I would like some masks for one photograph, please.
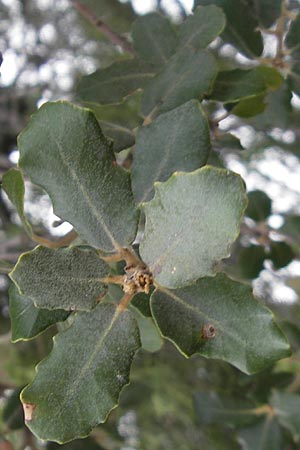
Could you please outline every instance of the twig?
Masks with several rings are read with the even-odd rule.
[[[73,5],[81,15],[87,19],[90,23],[96,27],[115,45],[119,46],[126,52],[133,54],[135,53],[130,43],[127,39],[116,32],[107,24],[102,20],[97,17],[86,5],[84,5],[77,0],[72,0]]]

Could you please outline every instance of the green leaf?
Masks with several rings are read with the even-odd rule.
[[[132,31],[133,45],[140,58],[151,64],[158,66],[163,66],[174,53],[178,43],[178,38],[173,27],[168,19],[157,13],[150,13],[138,18],[133,25]]]
[[[179,31],[180,47],[191,47],[197,49],[204,48],[222,32],[225,26],[226,20],[225,16],[222,10],[216,6],[212,5],[213,6],[201,7],[196,8],[193,15],[188,16],[186,20],[180,25]]]
[[[226,133],[222,134],[220,132],[220,134],[216,139],[214,143],[215,148],[220,151],[224,150],[236,150],[240,151],[244,149],[244,148],[241,144],[240,140],[237,137],[230,133]]]
[[[196,280],[201,277],[214,274],[214,266],[220,260],[229,256],[230,252],[230,246],[237,237],[241,218],[246,206],[246,198],[243,181],[238,175],[226,170],[207,166],[190,173],[177,172],[164,183],[155,183],[155,196],[153,200],[143,205],[146,216],[145,234],[140,246],[140,255],[152,272],[156,281],[164,286],[172,288],[180,287]]]
[[[235,105],[230,111],[231,113],[243,118],[246,118],[258,115],[264,111],[266,107],[265,98],[265,96],[266,95],[262,94],[255,97],[253,97],[242,100]]]
[[[282,441],[282,434],[277,420],[273,417],[267,416],[265,419],[256,424],[249,426],[245,428],[238,431],[240,440],[243,446],[243,450],[283,450]]]
[[[213,83],[217,73],[217,67],[215,59],[210,53],[205,50],[200,50],[196,51],[188,47],[177,52],[170,60],[167,66],[150,81],[146,87],[142,99],[142,113],[146,116],[151,113],[158,112],[163,113],[175,108],[193,98],[202,98],[205,94],[209,94]]]
[[[49,311],[50,310],[36,308],[33,302],[30,298],[20,295],[16,286],[12,284],[9,290],[9,304],[11,324],[12,342],[17,342],[21,340],[27,340],[32,339],[52,325],[58,322],[63,321],[68,317],[69,313],[63,310],[59,310]]]
[[[242,53],[251,58],[256,56],[260,56],[263,50],[263,43],[261,33],[257,30],[258,24],[257,20],[253,17],[251,10],[246,2],[238,0],[195,0],[194,4],[194,8],[200,5],[204,6],[213,4],[223,9],[226,16],[226,26],[222,36],[223,40],[233,45]]]
[[[119,247],[128,245],[135,238],[138,217],[138,213],[135,207],[130,185],[130,176],[125,170],[117,166],[111,146],[104,137],[95,117],[90,111],[65,102],[57,102],[44,104],[32,118],[28,126],[21,134],[19,138],[20,159],[19,165],[30,177],[32,181],[45,189],[52,199],[55,213],[63,219],[70,222],[83,239],[93,246],[98,247],[106,251],[111,251]]]
[[[22,254],[10,277],[17,285],[21,294],[32,299],[36,307],[50,309],[83,310],[90,310],[100,301],[105,294],[106,287],[101,280],[108,275],[109,269],[105,262],[100,259],[96,251],[77,247],[54,249],[38,246],[33,251]]]
[[[31,226],[26,217],[24,209],[24,199],[25,189],[23,176],[20,170],[12,168],[2,176],[2,187],[6,193],[9,199],[15,207],[20,218],[28,234],[31,236],[33,232]]]
[[[295,255],[295,254],[293,250],[290,245],[289,245],[285,242],[279,242],[271,241],[270,248],[270,252],[268,258],[272,260],[273,263],[275,268],[278,269],[282,268],[286,266],[294,259]]]
[[[295,19],[291,21],[289,29],[285,39],[285,44],[288,48],[293,49],[297,49],[300,45],[300,14],[298,14]]]
[[[248,206],[246,210],[245,215],[256,221],[264,221],[270,216],[272,207],[272,202],[268,195],[263,192],[264,191],[256,190],[248,193]]]
[[[150,302],[150,294],[141,293],[137,293],[139,294],[135,295],[131,302],[131,305],[136,309],[145,317],[151,317]]]
[[[132,360],[140,345],[138,328],[135,320],[128,311],[124,311],[112,304],[106,303],[100,305],[92,312],[78,313],[72,325],[66,330],[58,334],[54,339],[54,346],[50,356],[38,365],[36,379],[22,391],[21,398],[25,412],[28,410],[27,425],[32,432],[41,439],[63,443],[76,438],[82,438],[88,435],[92,428],[106,420],[110,411],[117,406],[120,391],[129,382],[129,372]]]
[[[245,0],[251,10],[253,15],[257,20],[264,28],[268,28],[277,20],[281,13],[281,8],[282,0]]]
[[[279,127],[284,129],[288,127],[290,120],[291,116],[292,108],[291,104],[292,94],[286,82],[284,82],[278,89],[268,94],[265,99],[266,105],[264,112],[258,116],[253,125],[259,130],[265,130],[269,128]]]
[[[156,352],[160,350],[163,342],[157,328],[153,322],[152,318],[143,317],[138,313],[135,315],[139,328],[141,340],[141,345],[143,349],[149,352]]]
[[[263,268],[264,264],[264,261],[267,257],[265,253],[264,247],[256,245],[251,245],[248,247],[242,248],[239,254],[238,261],[238,268],[242,277],[248,279],[253,279],[258,277],[260,272]]]
[[[108,137],[114,141],[113,149],[115,153],[134,145],[135,137],[134,129],[142,125],[142,119],[138,112],[140,108],[141,92],[136,92],[135,94],[129,97],[120,104],[114,105],[102,105],[94,103],[86,103],[86,106],[92,110],[98,120],[103,133]]]
[[[275,69],[270,69],[266,70],[261,67],[247,70],[237,69],[220,72],[217,77],[214,86],[213,91],[210,96],[210,99],[220,101],[224,103],[230,103],[252,98],[260,95],[266,93],[267,89],[276,89],[282,83],[282,78]]]
[[[217,358],[228,362],[248,374],[262,370],[279,359],[289,356],[289,346],[285,338],[273,320],[271,312],[259,304],[252,294],[250,287],[227,278],[225,274],[220,273],[213,277],[202,278],[192,285],[176,290],[170,290],[159,288],[151,295],[151,308],[153,317],[161,331],[162,335],[172,341],[184,356],[189,357],[196,352],[208,358]]]
[[[292,434],[293,438],[296,442],[300,442],[300,418],[299,414],[300,404],[300,395],[291,393],[285,392],[274,391],[270,403],[273,408],[274,408],[274,412],[281,426],[289,430]]]
[[[140,128],[137,135],[135,152],[132,167],[132,186],[135,197],[138,202],[149,201],[153,196],[154,191],[153,184],[156,181],[166,181],[176,170],[191,171],[203,166],[207,161],[210,150],[210,133],[207,118],[201,108],[199,102],[195,100],[191,100],[183,105],[167,113],[161,115],[148,126]]]
[[[130,59],[113,63],[112,65],[104,69],[100,69],[89,75],[83,76],[77,88],[77,94],[82,101],[95,103],[106,104],[120,103],[123,99],[132,94],[138,89],[143,88],[146,84],[155,74],[155,69],[152,67],[136,59]]]
[[[221,397],[214,392],[198,392],[195,397],[195,407],[198,421],[201,425],[220,424],[239,426],[251,423],[257,419],[254,413],[254,404],[243,399],[232,398],[227,396],[223,396]]]

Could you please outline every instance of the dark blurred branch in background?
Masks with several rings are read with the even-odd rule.
[[[86,6],[82,4],[76,0],[72,0],[72,3],[79,13],[89,21],[93,25],[99,29],[113,44],[122,48],[124,52],[133,54],[135,53],[130,43],[127,39],[116,32],[107,24],[100,19]]]

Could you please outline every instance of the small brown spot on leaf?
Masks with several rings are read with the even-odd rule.
[[[33,404],[29,404],[23,403],[23,409],[24,413],[25,421],[31,421],[33,418],[33,414],[36,407],[37,406]]]
[[[211,339],[215,337],[216,335],[216,330],[215,326],[209,323],[208,323],[203,326],[201,336],[202,339]]]

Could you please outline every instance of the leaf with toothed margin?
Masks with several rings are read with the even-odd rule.
[[[206,50],[196,50],[188,48],[183,48],[173,55],[168,64],[149,82],[145,88],[142,99],[142,112],[145,116],[155,113],[161,113],[169,111],[194,98],[198,99],[210,93],[214,81],[217,74],[217,65],[214,56]]]
[[[170,290],[158,288],[151,296],[151,308],[153,316],[163,336],[172,341],[183,355],[189,357],[196,352],[208,358],[217,358],[228,362],[248,374],[262,370],[278,360],[290,355],[289,344],[273,320],[272,313],[260,304],[253,296],[249,286],[231,280],[224,274],[220,273],[213,277],[208,277],[200,279],[192,285],[176,290]]]
[[[247,199],[243,181],[240,176],[230,171],[206,166],[191,173],[176,172],[166,183],[155,183],[155,195],[152,201],[142,204],[146,217],[145,233],[139,249],[142,259],[149,267],[158,283],[164,286],[172,288],[180,287],[190,283],[201,277],[213,275],[215,263],[230,255],[230,246],[238,236],[241,219],[247,204]]]
[[[36,308],[32,300],[28,297],[20,295],[16,286],[12,284],[9,290],[9,307],[11,323],[12,342],[17,342],[21,340],[27,340],[32,339],[54,324],[58,322],[66,320],[69,315],[68,311],[60,310],[51,311],[44,309]]]
[[[98,123],[92,112],[66,102],[45,103],[33,116],[27,127],[19,137],[18,144],[20,152],[19,166],[24,170],[34,183],[44,188],[52,199],[55,213],[63,219],[72,223],[79,235],[90,244],[105,251],[112,251],[121,246],[126,246],[135,238],[138,216],[130,186],[130,175],[122,168],[117,166],[112,148],[103,135]]]
[[[197,100],[191,100],[173,110],[161,115],[148,126],[141,127],[137,134],[136,145],[132,167],[132,187],[135,197],[138,202],[149,201],[153,196],[154,192],[153,183],[156,181],[166,181],[176,170],[191,171],[203,166],[207,161],[211,147],[210,142],[210,135],[208,122],[206,116],[202,110],[200,104]]]
[[[117,406],[120,392],[129,381],[129,373],[132,360],[135,354],[140,347],[140,341],[138,329],[136,322],[129,311],[125,311],[109,303],[101,303],[93,312],[82,312],[77,314],[73,323],[70,327],[55,337],[53,349],[49,356],[38,365],[36,377],[33,382],[22,391],[21,399],[27,420],[26,424],[33,433],[41,439],[64,443],[74,439],[86,437],[95,426],[105,421],[110,411]]]
[[[19,289],[20,293],[31,298],[36,307],[50,309],[81,310],[89,310],[96,306],[96,305],[105,294],[106,290],[106,285],[100,280],[108,275],[109,268],[105,262],[100,258],[95,250],[77,247],[54,249],[38,246],[33,251],[22,254],[16,266],[10,274],[10,276]]]

